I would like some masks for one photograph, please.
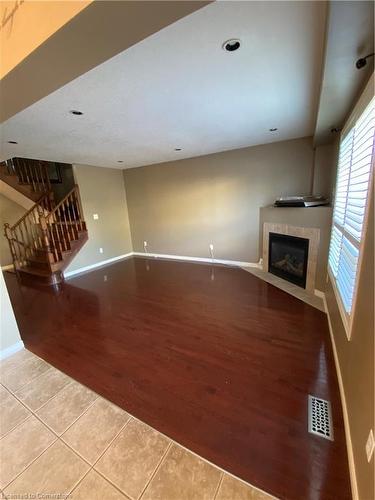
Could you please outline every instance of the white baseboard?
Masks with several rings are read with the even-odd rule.
[[[117,261],[125,259],[134,256],[150,257],[164,259],[197,262],[220,264],[239,267],[252,267],[259,268],[261,264],[257,263],[245,262],[230,260],[216,259],[197,257],[183,256],[168,254],[163,254],[139,252],[132,252],[109,259],[71,271],[64,273],[64,278],[69,278],[107,265]]]
[[[64,276],[65,278],[69,278],[95,269],[98,268],[105,266],[114,262],[125,259],[132,256],[134,252],[130,252],[130,253],[125,254],[108,259],[95,263],[91,265],[85,266],[81,268],[72,271],[66,272],[64,272]]]
[[[1,267],[1,269],[2,271],[13,270],[14,267],[13,264],[9,264],[11,265],[6,265]]]
[[[150,257],[163,259],[178,260],[196,262],[220,264],[239,267],[254,267],[258,268],[260,267],[259,263],[244,262],[232,260],[217,259],[198,257],[184,256],[168,254],[147,253],[143,252],[132,252],[133,255],[136,256]]]
[[[257,268],[261,267],[260,263],[244,262],[232,260],[216,259],[197,257],[183,256],[168,254],[162,254],[138,252],[129,252],[129,253],[118,256],[95,263],[72,271],[64,272],[64,277],[68,278],[87,272],[130,257],[133,256],[137,256],[150,257],[164,259],[188,261],[220,264],[239,267],[253,267]],[[13,265],[8,266],[3,266],[1,270],[13,269]]]
[[[202,262],[220,264],[241,267],[253,267],[260,268],[260,263],[243,262],[239,261],[207,258],[174,255],[170,254],[162,254],[138,252],[129,252],[129,253],[118,256],[95,263],[72,271],[64,272],[64,277],[69,278],[107,265],[117,261],[125,259],[132,256],[140,256],[176,260]],[[13,269],[13,265],[2,266],[2,271]]]
[[[343,414],[346,443],[348,456],[350,479],[353,500],[359,500],[354,458],[349,419],[343,382],[341,372],[332,325],[325,295],[323,293],[323,299],[325,310],[326,310],[330,334],[334,357],[335,364],[338,381]]]
[[[3,360],[9,357],[24,348],[24,344],[22,340],[0,351],[0,360]]]

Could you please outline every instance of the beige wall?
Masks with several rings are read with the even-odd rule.
[[[0,12],[2,24],[0,32],[1,58],[1,64],[0,79],[4,76],[55,32],[91,3],[91,1],[33,1],[13,0],[13,1],[0,1]]]
[[[336,154],[337,144],[328,144],[316,147],[315,156],[315,166],[314,171],[313,192],[314,194],[326,196],[328,199],[332,200],[332,189],[334,178],[336,171]]]
[[[209,257],[209,244],[214,243],[215,258],[252,262],[259,261],[259,208],[273,202],[277,196],[309,192],[312,161],[312,150],[311,137],[236,150],[194,158],[139,168],[124,170],[125,183],[134,250],[143,252],[143,240],[148,241],[149,252],[204,257]]]
[[[327,284],[326,295],[327,303],[340,367],[349,419],[350,431],[354,457],[359,495],[359,500],[375,499],[374,482],[374,456],[369,464],[366,459],[365,446],[369,432],[371,428],[375,431],[374,400],[374,263],[374,205],[372,201],[365,243],[362,268],[359,278],[358,296],[353,321],[351,340],[348,342],[331,283]]]
[[[75,182],[79,185],[83,210],[87,226],[89,239],[66,270],[68,272],[131,252],[132,248],[127,207],[122,171],[117,169],[110,169],[91,166],[74,165]],[[99,214],[99,220],[93,220],[93,214]],[[99,247],[103,248],[103,254],[99,253]]]
[[[0,340],[0,359],[2,359],[6,353],[4,351],[14,346],[21,341],[19,330],[17,325],[4,279],[3,274],[0,269],[0,329],[1,333]]]
[[[0,262],[1,266],[4,266],[12,264],[12,259],[10,251],[8,242],[4,235],[4,224],[8,223],[11,225],[15,224],[18,220],[18,219],[22,217],[26,211],[23,207],[12,201],[0,193]]]

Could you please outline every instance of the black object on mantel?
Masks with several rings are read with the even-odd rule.
[[[308,195],[304,196],[294,196],[280,197],[275,201],[274,206],[277,207],[313,207],[327,205],[329,204],[329,200],[323,196],[317,195]]]

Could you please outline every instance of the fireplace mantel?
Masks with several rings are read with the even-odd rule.
[[[263,259],[263,270],[268,272],[268,248],[269,240],[265,230],[265,223],[268,232],[278,232],[282,234],[289,234],[292,236],[302,237],[311,240],[309,248],[309,256],[311,261],[309,264],[306,286],[306,290],[313,292],[316,289],[323,291],[325,288],[329,242],[332,216],[332,208],[328,206],[309,208],[286,207],[284,208],[270,206],[260,208],[260,247],[259,252]]]

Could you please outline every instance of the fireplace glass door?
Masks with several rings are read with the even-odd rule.
[[[309,241],[308,239],[270,232],[269,235],[269,272],[295,284],[303,288],[306,288],[306,283],[308,256]]]

